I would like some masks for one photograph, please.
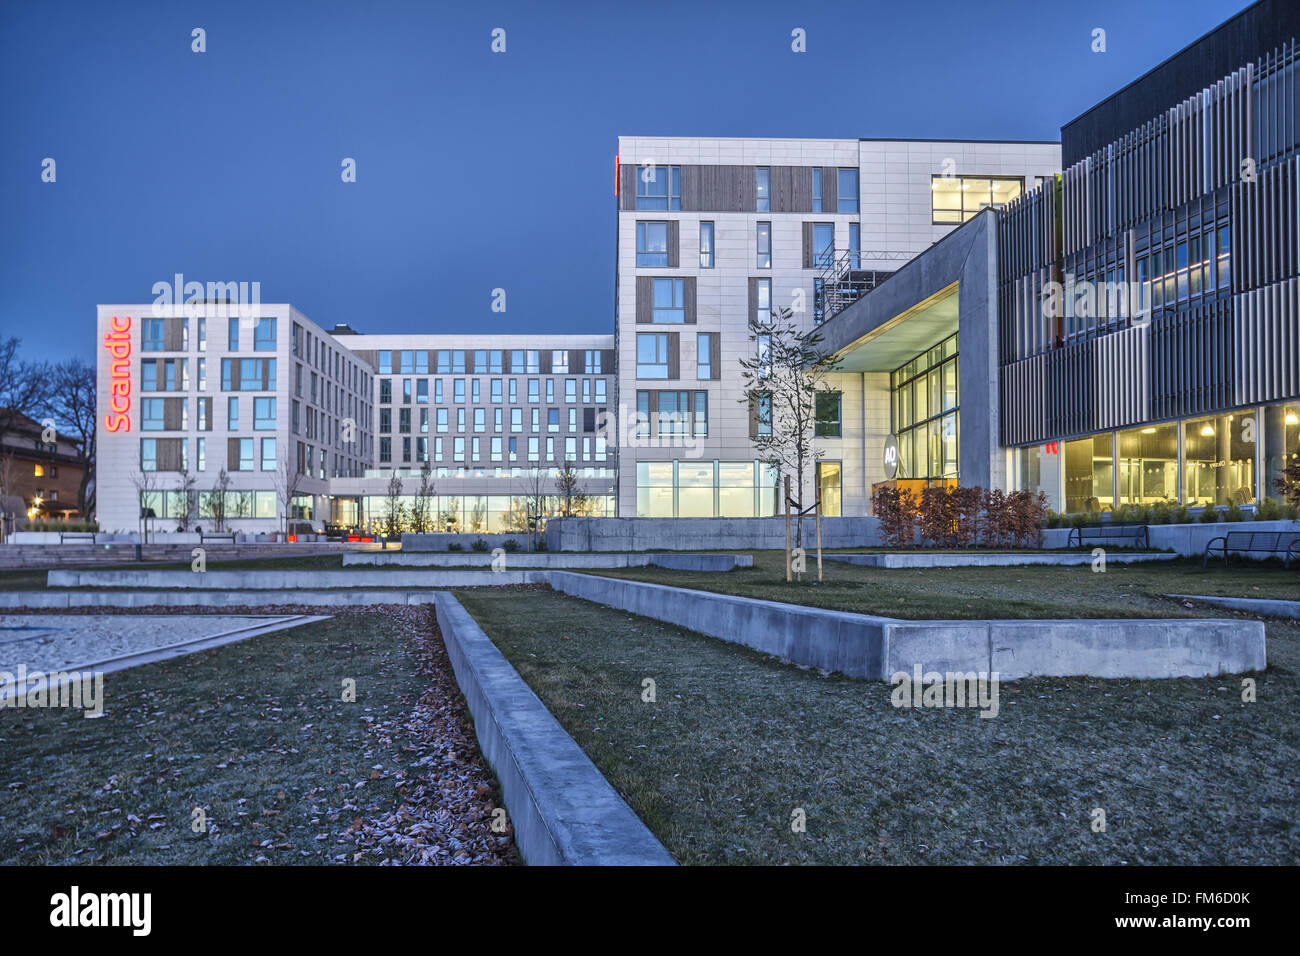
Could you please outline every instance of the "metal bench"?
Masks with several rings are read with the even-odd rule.
[[[1292,532],[1234,531],[1213,539],[1207,544],[1203,560],[1203,567],[1207,567],[1209,558],[1214,555],[1222,555],[1225,567],[1228,563],[1230,553],[1235,552],[1244,554],[1279,555],[1283,559],[1284,567],[1289,568],[1292,560],[1300,555],[1300,536]]]
[[[1083,547],[1087,538],[1100,541],[1131,540],[1135,547],[1149,548],[1149,535],[1147,523],[1136,521],[1122,521],[1120,522],[1087,522],[1072,528],[1067,539],[1067,547]]]
[[[236,532],[223,532],[219,533],[211,532],[207,533],[199,532],[200,542],[205,542],[210,539],[228,541],[232,544],[236,543]]]
[[[60,544],[70,541],[86,542],[95,543],[95,533],[91,532],[59,532],[59,539]]]

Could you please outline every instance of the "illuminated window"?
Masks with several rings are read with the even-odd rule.
[[[1023,177],[995,176],[986,177],[956,176],[947,177],[937,175],[932,177],[932,223],[937,224],[957,224],[971,219],[981,210],[991,206],[1000,208],[1021,195],[1025,189]]]

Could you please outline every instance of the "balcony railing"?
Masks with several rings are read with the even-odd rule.
[[[894,270],[885,270],[874,268],[862,268],[862,261],[877,262],[881,261],[905,263],[916,256],[919,252],[895,251],[869,251],[847,250],[839,253],[819,253],[815,259],[821,290],[819,302],[815,303],[818,323],[826,321],[894,274]]]

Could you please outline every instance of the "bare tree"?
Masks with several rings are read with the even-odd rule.
[[[272,477],[277,496],[277,509],[280,515],[282,533],[287,533],[293,502],[301,486],[303,476],[286,456],[282,456],[279,464]]]
[[[52,388],[51,373],[48,363],[34,363],[19,359],[20,340],[14,336],[0,341],[0,447],[23,415],[37,420],[49,402]]]
[[[10,527],[17,519],[17,514],[10,511],[10,500],[15,487],[16,477],[13,456],[0,454],[0,542],[6,541]]]
[[[547,470],[535,464],[531,469],[527,469],[523,477],[523,499],[525,514],[525,530],[527,531],[530,551],[536,549],[536,541],[539,536],[541,520],[547,505]]]
[[[566,517],[579,516],[587,513],[589,496],[581,489],[577,466],[573,460],[567,459],[557,465],[556,489],[557,493],[557,507],[560,515]]]
[[[149,504],[155,497],[160,487],[160,480],[157,472],[147,471],[134,472],[131,479],[137,493],[138,529],[141,533],[141,542],[148,545],[148,517],[159,517],[155,514],[149,514],[154,510]]]
[[[181,511],[179,518],[179,531],[184,532],[189,532],[191,519],[196,503],[194,499],[197,480],[195,476],[190,474],[188,469],[182,469],[179,474],[178,483],[174,493],[180,505]]]
[[[403,482],[395,470],[388,483],[385,498],[385,537],[390,538],[396,537],[400,533],[404,516],[404,507],[401,499],[403,487]]]
[[[825,390],[825,376],[836,369],[839,361],[822,347],[822,336],[816,330],[804,331],[794,319],[792,309],[773,310],[765,321],[756,317],[750,320],[750,340],[756,344],[753,357],[740,359],[745,389],[742,401],[758,411],[763,427],[752,440],[761,460],[778,468],[792,479],[796,510],[804,512],[804,480],[824,451],[814,448],[818,393]],[[802,520],[798,524],[798,546],[802,546]]]
[[[224,531],[227,518],[228,501],[227,497],[231,482],[227,471],[223,468],[219,473],[210,492],[206,496],[207,505],[206,510],[206,516],[212,518],[215,523],[214,532],[219,533]]]
[[[433,501],[435,492],[435,487],[432,477],[431,465],[426,461],[421,468],[419,485],[415,495],[411,510],[411,522],[412,530],[418,533],[428,532],[434,529]]]
[[[94,368],[84,360],[73,358],[55,366],[51,372],[47,408],[63,433],[64,439],[73,447],[83,473],[78,490],[78,509],[85,519],[89,519],[95,508],[96,428],[96,373]]]

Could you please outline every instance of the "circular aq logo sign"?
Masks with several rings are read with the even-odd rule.
[[[892,480],[897,476],[899,452],[897,437],[893,434],[889,434],[885,440],[883,454],[883,462],[886,479]]]

